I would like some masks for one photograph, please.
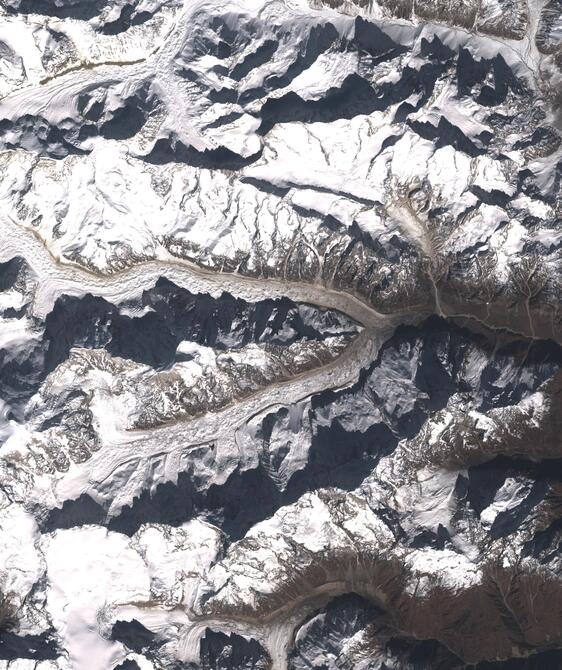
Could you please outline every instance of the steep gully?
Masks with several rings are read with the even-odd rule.
[[[194,293],[220,294],[225,291],[250,302],[279,297],[339,310],[364,326],[364,330],[340,357],[328,364],[288,381],[271,387],[219,412],[188,422],[182,422],[147,431],[125,431],[114,425],[104,425],[103,446],[119,446],[119,449],[102,449],[89,460],[87,469],[78,468],[61,475],[53,493],[51,478],[36,478],[35,484],[42,500],[55,507],[87,490],[103,498],[111,491],[110,481],[113,473],[131,468],[142,470],[139,465],[157,457],[166,460],[166,472],[176,473],[186,452],[186,445],[197,447],[214,442],[228,449],[236,428],[257,414],[283,404],[294,403],[329,388],[338,388],[351,383],[357,378],[358,371],[369,363],[386,337],[400,322],[395,317],[380,314],[353,296],[318,286],[271,280],[266,281],[204,270],[185,261],[149,262],[110,276],[100,276],[78,267],[64,266],[58,263],[34,234],[23,230],[4,216],[0,220],[4,244],[0,257],[0,262],[18,256],[24,257],[40,280],[30,312],[41,319],[45,317],[61,294],[80,296],[89,292],[117,304],[140,292],[163,276]],[[131,502],[130,497],[138,493],[145,482],[138,482],[138,486],[119,493],[111,502],[110,513]],[[405,315],[401,320],[414,321]]]
[[[116,426],[107,426],[103,441],[120,449],[101,449],[88,463],[87,469],[77,468],[70,473],[60,474],[55,487],[52,482],[36,480],[43,501],[56,506],[80,492],[94,492],[101,499],[111,494],[113,473],[131,468],[138,472],[140,463],[145,460],[147,472],[149,460],[163,456],[171,478],[181,469],[187,446],[196,453],[198,447],[213,442],[225,449],[232,440],[236,428],[267,409],[299,401],[321,391],[340,388],[353,382],[361,369],[371,361],[384,341],[398,324],[420,322],[428,313],[382,315],[354,296],[320,286],[274,279],[265,281],[237,275],[204,270],[192,263],[176,260],[148,262],[109,276],[97,275],[81,268],[59,264],[32,232],[25,231],[4,216],[0,216],[0,228],[4,242],[0,262],[18,256],[22,256],[38,276],[39,283],[31,310],[34,315],[44,318],[60,295],[82,295],[89,292],[118,303],[136,294],[162,276],[191,291],[217,295],[225,291],[249,301],[281,297],[339,310],[363,325],[364,330],[341,356],[331,363],[285,383],[270,388],[211,416],[147,431],[122,431]],[[311,600],[296,607],[257,631],[276,668],[284,668],[294,629],[303,616],[303,607],[310,608]],[[204,620],[190,621],[180,645],[185,657],[196,656],[199,638],[206,627],[256,635],[255,624],[249,628],[243,621]],[[119,509],[144,487],[145,482],[139,481],[137,486],[111,500],[110,513]],[[320,594],[313,595],[322,599],[340,594],[343,584],[327,584]],[[445,317],[437,292],[435,287],[436,312]]]
[[[428,311],[382,314],[355,296],[317,284],[300,283],[281,279],[258,279],[237,274],[206,270],[191,262],[171,257],[164,261],[149,261],[110,275],[99,275],[81,267],[58,263],[34,232],[23,229],[0,212],[0,228],[4,245],[0,253],[0,263],[19,255],[23,257],[40,280],[29,312],[42,320],[49,312],[60,295],[81,296],[89,292],[114,303],[126,301],[163,276],[194,293],[207,293],[216,297],[225,291],[249,302],[282,297],[324,308],[339,310],[363,326],[364,330],[335,361],[285,382],[275,385],[215,414],[146,431],[123,430],[117,425],[105,425],[103,440],[106,446],[120,446],[117,450],[101,449],[89,462],[88,469],[78,468],[62,475],[54,488],[51,478],[35,482],[46,503],[56,507],[88,490],[104,499],[109,489],[112,473],[146,462],[156,457],[166,460],[166,470],[174,475],[187,445],[232,444],[235,429],[256,415],[277,406],[295,403],[327,389],[338,389],[353,382],[361,369],[372,361],[382,343],[399,324],[418,323],[429,315]],[[426,237],[412,217],[404,216],[403,231],[423,252],[431,263],[431,254]],[[450,314],[440,300],[438,287],[430,276],[434,287],[435,307],[434,312],[443,317],[460,318],[464,323],[472,321],[477,328],[490,327],[487,323],[468,314]],[[139,481],[138,487],[121,493],[111,502],[110,513],[115,512],[130,502],[130,497],[137,494],[144,483]],[[530,339],[534,338],[531,332],[515,334]]]

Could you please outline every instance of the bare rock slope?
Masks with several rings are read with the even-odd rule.
[[[562,6],[558,0],[206,0],[0,0],[0,670],[540,670],[562,667],[562,330],[561,326]]]

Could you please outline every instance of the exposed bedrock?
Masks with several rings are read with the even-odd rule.
[[[311,5],[314,7],[327,6],[345,10],[352,7],[368,15],[412,19],[416,18],[439,22],[506,38],[520,40],[525,36],[528,27],[529,13],[526,0],[416,0],[375,0],[371,2],[364,0],[357,0],[347,3],[342,0],[312,0]]]
[[[398,449],[393,477],[396,481],[414,476],[415,471],[428,465],[452,470],[480,464],[501,453],[513,459],[524,456],[538,459],[558,457],[558,434],[560,394],[559,372],[561,361],[560,348],[552,342],[526,341],[473,333],[434,317],[417,327],[400,327],[384,345],[370,367],[362,371],[358,383],[346,389],[318,394],[299,405],[261,414],[239,428],[236,438],[243,453],[258,453],[251,466],[241,459],[221,485],[199,480],[192,470],[179,473],[176,482],[161,483],[153,490],[144,492],[114,517],[107,518],[104,509],[85,495],[51,512],[45,522],[45,528],[72,527],[83,521],[108,524],[108,528],[131,535],[145,522],[179,524],[200,514],[225,531],[233,541],[243,537],[252,526],[286,505],[295,503],[307,491],[331,487],[350,491],[376,475],[378,464]],[[533,476],[544,487],[532,492],[535,505],[544,499],[548,479],[537,470]]]
[[[225,293],[217,299],[207,295],[194,295],[163,278],[152,288],[143,291],[140,300],[117,305],[89,294],[79,298],[66,296],[59,298],[43,323],[26,313],[36,279],[20,257],[0,265],[0,290],[9,306],[4,310],[5,328],[13,333],[14,341],[11,347],[3,351],[3,399],[27,399],[37,391],[41,382],[62,363],[67,360],[73,348],[104,349],[112,356],[160,369],[168,367],[176,361],[189,360],[189,354],[177,350],[182,341],[224,351],[241,348],[251,343],[287,346],[299,341],[321,341],[334,335],[354,336],[359,327],[341,313],[324,311],[308,305],[298,305],[287,299],[265,301],[252,305]],[[16,332],[21,338],[20,355],[15,355]]]
[[[560,185],[562,178],[560,0],[259,0],[219,3],[215,0],[0,0],[0,614],[0,667],[10,670],[552,670],[562,667],[562,403]]]
[[[341,313],[281,299],[249,303],[225,293],[217,297],[189,292],[162,278],[138,297],[116,305],[90,294],[79,297],[61,296],[43,321],[29,313],[37,280],[20,258],[1,265],[4,345],[0,354],[2,401],[1,439],[16,441],[17,424],[26,425],[27,465],[37,472],[67,471],[72,463],[83,463],[103,445],[102,429],[112,419],[126,431],[183,421],[214,411],[331,363],[355,340],[362,327]],[[108,384],[99,388],[100,374]]]
[[[339,548],[298,549],[300,536],[274,540],[282,562],[290,562],[289,570],[278,563],[269,563],[269,576],[279,580],[279,569],[287,575],[274,590],[257,579],[254,603],[236,601],[236,586],[228,585],[219,595],[213,596],[203,605],[203,611],[227,618],[255,621],[274,620],[291,612],[291,607],[298,607],[308,613],[331,596],[353,591],[366,598],[379,613],[378,630],[359,652],[359,658],[376,658],[377,647],[386,640],[403,637],[440,643],[425,650],[450,659],[456,657],[463,662],[459,667],[484,660],[506,659],[548,649],[559,644],[559,633],[549,608],[560,599],[558,580],[551,573],[521,566],[501,567],[496,556],[483,561],[477,566],[449,549],[407,550],[394,546],[390,536],[384,541],[385,532],[382,524],[371,526],[368,532],[355,533],[354,527],[364,513],[351,498],[344,503],[342,496],[325,492],[319,497],[331,510],[334,538],[340,533],[349,534],[349,544],[345,548],[338,539]],[[230,560],[244,552],[257,551],[263,536],[257,533],[231,552]],[[301,653],[306,653],[306,644],[296,646]],[[254,563],[247,552],[244,559]],[[232,562],[228,569],[237,571]],[[323,646],[328,654],[333,650]]]
[[[16,222],[38,234],[57,258],[103,273],[114,273],[147,259],[177,257],[211,271],[316,284],[348,292],[384,313],[436,312],[446,315],[466,314],[495,327],[533,337],[558,339],[560,330],[559,291],[560,247],[555,234],[560,204],[560,140],[550,99],[527,73],[524,54],[496,47],[479,54],[480,40],[434,28],[420,31],[367,20],[315,15],[262,18],[238,12],[223,16],[210,7],[193,12],[191,30],[167,52],[127,80],[120,74],[99,80],[72,74],[61,94],[66,113],[37,106],[32,97],[0,106],[3,169],[10,174],[0,196]],[[516,3],[505,1],[496,7],[431,3],[415,6],[427,20],[433,11],[447,23],[464,10],[490,21],[496,10],[516,16]],[[71,191],[87,206],[76,208],[69,201]],[[172,105],[181,100],[181,115]]]
[[[45,0],[1,0],[0,5],[9,15],[18,14],[37,14],[60,19],[72,19],[82,21],[89,21],[94,20],[94,24],[98,27],[101,33],[107,35],[115,35],[124,32],[132,26],[140,25],[152,17],[155,12],[138,10],[137,5],[142,4],[137,0],[131,2],[121,1],[113,3],[108,0],[56,0],[52,2]]]
[[[513,658],[503,661],[486,661],[468,665],[441,643],[431,639],[422,640],[406,636],[403,632],[395,629],[384,612],[365,599],[351,592],[335,599],[299,627],[295,635],[295,643],[290,655],[289,668],[296,670],[302,670],[312,667],[319,667],[325,670],[345,670],[350,667],[365,670],[381,670],[386,667],[401,670],[536,670],[543,669],[554,670],[560,663],[560,651],[548,651],[535,653],[526,658]]]

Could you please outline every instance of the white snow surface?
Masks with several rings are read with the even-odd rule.
[[[530,134],[539,123],[558,136],[547,96],[559,80],[552,57],[538,49],[535,38],[543,6],[514,2],[508,16],[501,0],[482,0],[470,32],[454,11],[430,21],[393,17],[386,3],[369,3],[368,14],[382,37],[393,40],[397,51],[385,59],[343,47],[355,39],[361,8],[348,1],[338,10],[302,0],[190,1],[142,0],[135,9],[154,16],[113,36],[99,27],[120,17],[122,4],[111,3],[91,20],[0,13],[0,111],[6,126],[0,137],[0,262],[20,256],[29,264],[29,276],[0,294],[0,345],[3,363],[19,364],[41,340],[41,325],[60,296],[93,294],[120,305],[120,313],[135,319],[150,310],[126,305],[163,275],[195,293],[231,294],[249,301],[285,297],[298,301],[305,322],[313,305],[340,310],[359,324],[360,335],[348,343],[329,319],[314,324],[327,338],[321,343],[287,345],[284,359],[270,345],[252,344],[232,351],[181,341],[177,351],[188,359],[161,371],[79,347],[41,382],[25,410],[55,416],[68,392],[86,395],[88,419],[98,440],[88,457],[51,470],[38,468],[38,455],[56,459],[83,427],[48,428],[38,419],[17,421],[7,400],[0,397],[0,588],[18,607],[18,635],[53,632],[62,654],[57,661],[18,659],[0,663],[0,670],[107,670],[130,658],[143,670],[159,670],[174,659],[197,662],[199,641],[207,628],[258,638],[273,658],[273,670],[285,670],[292,634],[318,598],[369,586],[358,559],[395,560],[407,569],[403,593],[424,598],[436,584],[453,594],[481,583],[483,563],[503,550],[486,536],[498,515],[517,507],[531,491],[532,479],[508,477],[478,518],[452,522],[461,467],[441,467],[438,457],[456,426],[471,421],[484,443],[498,438],[500,422],[523,416],[535,430],[550,419],[549,389],[542,388],[511,406],[490,412],[463,409],[461,393],[429,418],[417,437],[401,441],[357,487],[325,487],[285,501],[292,479],[308,464],[314,433],[309,417],[321,392],[352,387],[400,322],[416,322],[432,310],[444,314],[437,285],[445,266],[458,284],[489,284],[510,299],[520,273],[540,278],[555,297],[560,266],[559,198],[555,167],[562,154],[554,139],[546,148]],[[40,532],[50,513],[87,495],[113,518],[142,495],[176,483],[187,472],[202,492],[261,467],[283,504],[230,543],[217,516],[203,514],[178,526],[146,523],[130,537],[94,524]],[[461,95],[453,63],[444,68],[425,99],[421,85],[405,100],[385,96],[386,87],[399,92],[406,67],[413,77],[431,62],[425,51],[433,39],[457,57],[463,50],[479,61],[502,62],[530,96],[485,105],[475,90]],[[393,413],[404,416],[417,411],[416,362],[404,356],[373,372],[373,385],[385,390],[376,409],[366,391],[353,397],[338,416],[339,428],[356,438]],[[124,138],[105,137],[79,106],[88,95],[91,117],[98,103],[108,121],[145,91],[150,109],[139,130]],[[135,619],[165,640],[159,660],[109,640],[113,622]],[[334,94],[358,77],[376,98],[331,119]],[[394,522],[410,539],[442,527],[451,537],[446,548],[417,547],[396,540]],[[466,381],[476,383],[488,361],[487,351],[474,349],[464,359]],[[279,605],[277,597],[319,566],[326,566],[327,583],[306,585]],[[214,400],[193,416],[176,411],[181,392]],[[48,127],[87,135],[69,152],[66,140],[47,144]],[[155,399],[161,420],[155,426],[135,422]],[[226,58],[215,54],[227,28],[237,35]],[[308,60],[322,30],[333,32],[334,41]],[[329,432],[334,417],[319,410],[316,426]],[[530,171],[537,189],[522,190],[517,178]],[[517,124],[495,127],[490,111],[500,118],[517,117]],[[316,110],[309,119],[283,107],[289,99],[297,109]],[[514,370],[505,368],[493,383],[508,386]],[[277,45],[268,57],[251,61],[272,40]],[[485,83],[495,95],[502,86],[490,72]],[[239,380],[248,383],[240,397],[227,392]],[[167,142],[172,155],[164,160],[152,159]],[[553,21],[549,39],[560,39],[560,21]],[[226,27],[221,39],[211,25],[220,18]],[[407,124],[399,119],[405,104],[411,106]],[[365,290],[357,280],[368,276],[372,282]],[[352,271],[338,273],[350,257]],[[526,294],[530,329],[532,297]],[[278,413],[270,433],[263,427]],[[379,511],[391,506],[391,521]]]

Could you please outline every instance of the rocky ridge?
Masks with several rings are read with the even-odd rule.
[[[498,669],[559,667],[562,648],[560,374],[560,6],[556,1],[484,0],[230,2],[226,8],[212,1],[0,0],[0,225],[5,243],[0,259],[0,666],[14,670],[267,670]]]

